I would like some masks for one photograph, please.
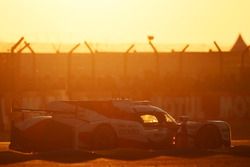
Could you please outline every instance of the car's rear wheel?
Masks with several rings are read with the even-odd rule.
[[[91,144],[91,149],[94,150],[99,150],[114,149],[117,145],[117,137],[115,132],[112,127],[111,127],[107,125],[102,125],[98,127],[93,131],[93,132]]]
[[[197,148],[204,149],[214,149],[218,148],[222,146],[222,141],[221,136],[219,131],[216,126],[210,125],[206,125],[205,127],[201,128],[197,134],[196,139],[196,144]]]

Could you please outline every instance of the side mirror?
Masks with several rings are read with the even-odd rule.
[[[189,117],[187,116],[179,116],[178,119],[180,123],[184,123],[188,121],[189,119]]]

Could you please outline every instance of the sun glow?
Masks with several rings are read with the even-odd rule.
[[[153,34],[158,43],[210,43],[214,40],[219,40],[219,42],[231,45],[240,32],[245,37],[246,41],[250,41],[250,23],[242,19],[250,17],[250,13],[247,8],[250,4],[249,0],[241,0],[240,2],[235,0],[220,0],[222,1],[210,0],[197,1],[195,0],[157,0],[153,1],[141,0],[50,0],[26,0],[24,1],[14,0],[8,1],[1,1],[0,19],[1,23],[0,41],[16,41],[19,37],[23,35],[32,41],[49,42],[53,41],[62,42],[77,42],[85,40],[100,42],[146,42],[146,35]]]

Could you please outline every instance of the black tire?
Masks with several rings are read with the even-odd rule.
[[[196,136],[196,144],[197,148],[202,149],[213,149],[220,148],[222,145],[222,141],[221,136],[219,131],[216,126],[210,125],[206,125],[206,126],[200,129]]]
[[[102,125],[98,127],[97,127],[93,132],[91,144],[91,149],[94,150],[107,150],[116,148],[117,144],[117,137],[115,132],[111,126],[107,125]]]

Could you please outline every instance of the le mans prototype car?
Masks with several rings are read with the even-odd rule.
[[[18,108],[13,111],[14,117],[12,125],[10,149],[23,152],[41,152],[67,150],[100,150],[127,147],[150,148],[160,149],[175,148],[187,148],[211,149],[223,147],[230,147],[231,143],[231,135],[230,126],[225,121],[207,121],[197,122],[185,120],[178,122],[170,115],[162,109],[152,105],[147,101],[115,100],[96,101],[55,101],[48,104],[47,108],[43,110]]]

